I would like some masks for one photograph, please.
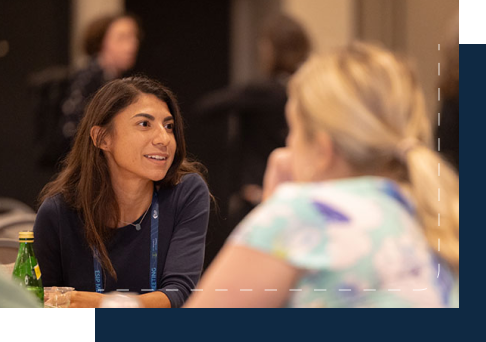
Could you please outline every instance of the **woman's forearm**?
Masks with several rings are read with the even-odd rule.
[[[141,306],[145,308],[171,308],[171,304],[170,301],[166,295],[162,292],[158,291],[156,291],[149,293],[138,296],[141,303]]]

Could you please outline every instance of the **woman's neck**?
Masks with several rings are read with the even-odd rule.
[[[153,193],[154,185],[152,181],[132,180],[134,181],[112,181],[113,189],[115,193],[120,211],[119,222],[117,223],[117,227],[121,227],[133,222],[145,213],[151,204]]]

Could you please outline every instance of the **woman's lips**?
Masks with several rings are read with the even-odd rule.
[[[150,161],[157,164],[162,164],[166,163],[169,158],[168,159],[168,155],[154,154],[150,154],[148,155],[144,155],[144,157],[148,159]]]

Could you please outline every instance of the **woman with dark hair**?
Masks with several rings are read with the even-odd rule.
[[[63,169],[54,181],[45,186],[40,196],[41,204],[34,227],[35,237],[35,252],[42,270],[44,286],[70,286],[76,289],[71,298],[71,307],[99,307],[104,293],[117,290],[141,293],[139,300],[144,307],[178,307],[182,305],[199,279],[202,268],[209,211],[209,194],[206,184],[199,174],[198,164],[187,161],[182,119],[174,94],[158,82],[142,77],[133,77],[111,81],[98,91],[87,107],[71,151],[65,160]]]

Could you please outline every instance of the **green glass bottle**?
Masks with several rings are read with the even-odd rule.
[[[44,292],[41,277],[41,272],[35,256],[33,247],[34,235],[32,231],[25,231],[23,232],[19,232],[19,249],[13,272],[13,280],[20,286],[25,288],[36,296],[40,301],[42,306],[44,303]]]

